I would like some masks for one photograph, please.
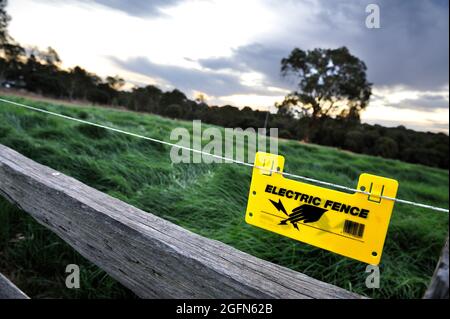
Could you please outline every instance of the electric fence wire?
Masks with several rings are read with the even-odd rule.
[[[229,163],[233,163],[254,168],[262,169],[268,172],[281,174],[296,179],[347,191],[365,194],[374,196],[399,203],[405,204],[441,212],[449,213],[449,209],[447,209],[430,205],[381,195],[376,195],[369,192],[341,185],[312,178],[286,172],[281,172],[277,170],[270,169],[263,167],[259,167],[253,164],[214,154],[209,153],[204,151],[184,146],[168,142],[154,138],[130,132],[104,125],[76,118],[39,108],[1,98],[0,101],[8,104],[25,108],[31,110],[55,116],[69,120],[93,126],[143,139],[169,146],[185,150],[219,159]]]

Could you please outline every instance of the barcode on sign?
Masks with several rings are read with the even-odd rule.
[[[345,220],[344,225],[343,232],[353,236],[355,237],[362,238],[364,233],[365,226],[366,225],[355,222],[349,220]]]

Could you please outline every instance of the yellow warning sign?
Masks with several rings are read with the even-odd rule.
[[[393,200],[386,199],[379,196],[395,198],[399,183],[395,180],[365,173],[360,175],[357,189],[372,194],[369,195],[357,192],[350,194],[313,185],[285,178],[282,174],[284,166],[284,156],[258,152],[255,159],[245,221],[250,224],[360,261],[374,265],[379,265],[390,219],[394,204]]]

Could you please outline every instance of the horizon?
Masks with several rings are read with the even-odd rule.
[[[70,0],[63,3],[51,0],[9,1],[7,9],[12,18],[9,29],[12,37],[26,47],[36,46],[42,49],[51,46],[59,53],[65,69],[78,65],[101,76],[118,75],[126,80],[128,90],[133,85],[155,85],[164,90],[179,89],[192,99],[199,93],[205,94],[208,105],[231,105],[241,108],[248,105],[254,109],[269,110],[295,87],[280,75],[280,60],[296,47],[304,49],[348,47],[351,53],[363,60],[368,68],[368,80],[373,83],[373,92],[369,106],[361,115],[361,122],[386,126],[403,126],[416,130],[449,133],[448,28],[448,1],[410,1],[406,2],[367,1],[326,3],[322,0],[310,0],[279,3],[272,1],[249,1],[237,4],[233,1],[211,1],[180,0],[148,2],[144,1],[124,2],[109,0]],[[368,3],[377,3],[380,8],[381,28],[369,30],[364,23],[367,15],[365,9]],[[250,16],[253,23],[247,23]]]

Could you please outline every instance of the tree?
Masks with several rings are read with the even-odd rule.
[[[166,107],[172,104],[184,105],[187,100],[187,98],[185,94],[177,89],[175,89],[169,92],[164,92],[161,97],[160,101],[160,105],[162,108],[162,110]]]
[[[59,67],[61,66],[61,60],[56,50],[51,47],[48,47],[46,51],[40,51],[39,53],[39,57],[41,61],[50,66]]]
[[[7,14],[6,9],[7,1],[5,0],[0,0],[0,57],[4,57],[8,63],[8,67],[14,74],[18,66],[18,62],[20,58],[24,56],[25,51],[9,34],[7,28],[11,17]],[[0,72],[3,74],[6,70],[2,69]]]
[[[282,103],[278,105],[281,114],[294,114],[293,109],[298,111],[304,116],[309,116],[314,120],[326,116],[338,116],[350,119],[359,120],[359,114],[368,104],[371,94],[371,85],[366,78],[366,66],[364,62],[351,54],[345,46],[337,49],[316,49],[309,51],[305,51],[295,48],[287,58],[283,58],[281,62],[281,72],[284,77],[293,76],[298,79],[298,90],[287,95]]]
[[[148,85],[145,87],[137,87],[133,88],[128,103],[128,107],[134,110],[144,111],[148,112],[152,112],[154,113],[158,111],[159,106],[161,97],[163,92],[157,87],[153,85]]]
[[[379,155],[383,157],[390,158],[394,158],[397,156],[398,152],[398,145],[396,141],[389,137],[384,136],[377,139],[375,147],[375,151],[376,155]]]
[[[163,115],[165,115],[171,118],[179,118],[182,116],[183,110],[181,106],[177,104],[172,104],[168,106],[162,111],[164,112]]]
[[[7,42],[9,36],[7,31],[7,27],[9,22],[11,18],[10,17],[7,13],[5,9],[7,2],[6,0],[0,0],[0,44]]]
[[[125,85],[125,80],[117,75],[115,76],[109,76],[106,78],[106,82],[110,88],[118,91],[119,90]]]
[[[101,79],[97,75],[90,73],[78,66],[74,67],[76,68],[70,69],[68,76],[68,81],[67,85],[68,91],[68,95],[70,99],[78,98],[85,99],[87,98],[88,92],[96,88],[97,85],[101,83]]]
[[[195,97],[195,101],[200,104],[206,104],[206,98],[205,94],[201,93],[197,93]]]

